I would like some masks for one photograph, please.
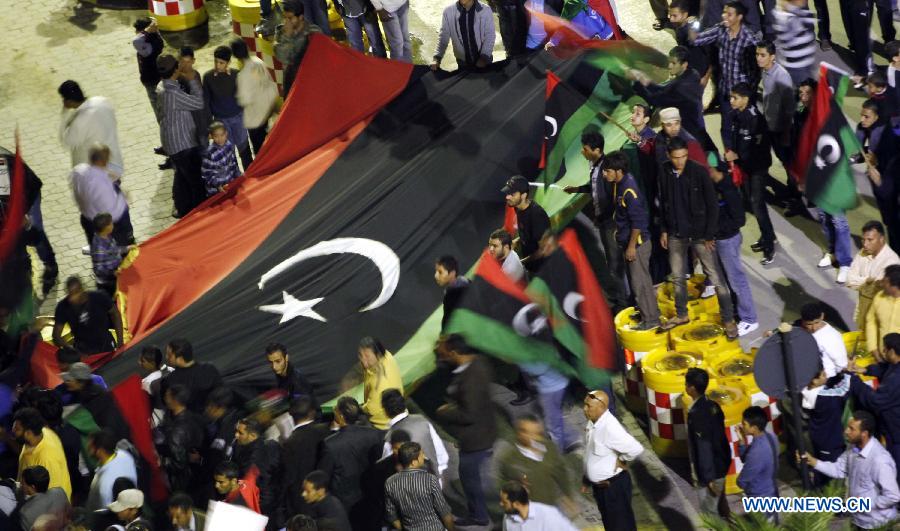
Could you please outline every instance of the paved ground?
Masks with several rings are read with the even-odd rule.
[[[91,261],[79,252],[85,241],[78,221],[78,213],[68,188],[69,156],[56,140],[61,105],[55,88],[66,79],[78,80],[88,96],[100,94],[110,99],[117,110],[120,141],[127,167],[123,185],[129,196],[136,237],[143,241],[172,223],[170,194],[172,171],[159,171],[156,166],[161,160],[151,152],[158,143],[158,131],[138,76],[131,42],[131,22],[144,11],[102,9],[70,0],[32,0],[22,7],[0,11],[0,49],[6,50],[8,59],[0,63],[0,111],[6,127],[0,128],[0,145],[12,148],[15,126],[20,128],[24,157],[44,182],[43,209],[47,231],[59,257],[61,277],[76,273],[88,278]],[[816,269],[822,238],[817,224],[810,219],[783,219],[780,209],[771,209],[781,244],[775,264],[766,268],[758,265],[748,246],[759,234],[751,216],[744,231],[744,252],[763,329],[774,327],[781,318],[793,319],[803,301],[811,297],[826,299],[845,323],[851,323],[855,296],[834,282],[835,271]],[[686,500],[678,487],[687,488],[684,463],[672,462],[665,465],[648,452],[635,469],[636,484],[635,507],[644,528],[665,527],[689,528],[693,513],[687,506],[697,503],[690,494]],[[223,0],[209,1],[210,22],[205,32],[166,36],[169,48],[186,43],[198,46],[197,67],[201,72],[212,66],[211,49],[230,39],[230,18]],[[443,0],[412,0],[410,23],[417,62],[427,62],[434,51]],[[622,25],[632,37],[665,51],[675,43],[670,34],[651,30],[652,15],[643,0],[619,0],[618,7]],[[863,200],[859,208],[849,213],[851,228],[857,234],[863,221],[878,217],[867,181],[860,176],[857,183]],[[834,40],[837,45],[846,45],[845,33],[837,27],[837,1],[831,0]],[[852,92],[846,101],[849,118],[857,118],[862,94]],[[40,308],[44,313],[51,313],[60,289],[55,290]],[[580,524],[595,524],[598,519],[587,503]],[[634,419],[627,415],[624,422],[638,435],[642,429]],[[820,57],[836,64],[844,63],[835,51]],[[710,131],[718,131],[718,117],[707,117]],[[569,418],[574,427],[584,421],[575,410]],[[504,57],[498,34],[496,60]],[[776,167],[772,173],[783,181],[784,171]],[[755,337],[741,341],[748,348]]]

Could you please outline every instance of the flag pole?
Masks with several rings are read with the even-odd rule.
[[[628,136],[631,132],[626,129],[622,125],[617,122],[609,115],[602,111],[598,111],[598,113],[610,122],[621,130]]]

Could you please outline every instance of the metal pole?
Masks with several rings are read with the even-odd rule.
[[[797,447],[797,451],[802,455],[805,451],[802,433],[801,410],[800,393],[799,395],[793,364],[791,363],[792,351],[789,331],[785,332],[784,328],[779,328],[781,335],[782,356],[788,394],[791,398],[792,412],[792,422],[794,431],[796,435],[795,440]],[[800,459],[800,470],[803,487],[807,491],[811,489],[809,478],[807,461],[804,459]]]

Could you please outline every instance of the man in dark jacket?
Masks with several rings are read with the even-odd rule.
[[[746,218],[741,195],[727,174],[717,171],[711,173],[718,199],[719,206],[718,229],[716,233],[716,251],[725,276],[733,296],[736,300],[739,336],[743,336],[757,329],[759,325],[750,287],[746,276],[741,258],[742,235],[741,230],[745,223]]]
[[[688,159],[688,144],[679,138],[673,138],[668,145],[669,161],[665,166],[660,177],[661,207],[662,247],[668,249],[675,294],[676,317],[667,321],[661,328],[668,330],[688,322],[687,307],[687,293],[685,277],[688,248],[700,260],[705,276],[716,289],[723,323],[729,340],[738,337],[738,331],[735,323],[730,291],[722,276],[715,250],[715,236],[718,229],[718,205],[714,185],[708,171],[698,164]]]
[[[267,360],[270,364],[276,379],[276,388],[286,391],[288,400],[296,398],[300,396],[309,396],[315,405],[315,395],[313,386],[304,376],[296,366],[290,364],[288,350],[283,344],[277,343],[270,343],[265,350]]]
[[[856,131],[856,135],[863,149],[863,157],[856,156],[853,160],[859,162],[866,161],[867,174],[884,224],[887,230],[890,245],[896,252],[900,247],[900,212],[897,207],[900,199],[900,161],[900,136],[896,133],[889,117],[883,114],[883,110],[875,100],[869,99],[863,102],[858,125]]]
[[[482,487],[481,469],[490,457],[497,433],[490,394],[492,375],[490,364],[482,357],[474,353],[462,337],[456,334],[441,337],[435,350],[439,360],[448,362],[455,367],[452,381],[447,389],[448,401],[436,411],[435,416],[457,440],[459,448],[459,475],[467,501],[468,517],[457,522],[457,526],[474,525],[481,526],[488,525],[489,519]]]
[[[458,305],[462,296],[469,284],[469,280],[465,277],[459,274],[459,266],[456,258],[450,255],[443,255],[436,260],[434,278],[437,285],[444,289],[443,302],[443,314],[441,322],[441,328],[443,331],[449,321],[451,315]]]
[[[161,112],[158,105],[156,88],[161,79],[157,68],[156,61],[164,49],[165,44],[159,33],[156,21],[149,17],[141,17],[136,20],[133,25],[136,35],[132,42],[137,54],[137,59],[139,70],[140,80],[146,91],[158,124],[161,119]]]
[[[731,89],[730,98],[731,108],[731,127],[730,136],[732,149],[726,150],[725,157],[726,161],[735,163],[749,183],[751,202],[761,234],[760,239],[750,247],[754,251],[763,253],[762,265],[768,265],[774,262],[776,237],[765,200],[765,185],[771,163],[771,144],[765,118],[751,102],[754,92],[747,83],[738,83]]]
[[[808,432],[814,456],[817,460],[835,462],[845,450],[842,418],[846,403],[850,395],[851,376],[843,372],[828,378],[823,368],[802,392],[802,406],[808,420]],[[813,477],[816,485],[824,485],[831,478],[813,470]]]
[[[542,207],[534,201],[529,182],[524,176],[516,175],[510,178],[501,190],[505,197],[506,205],[515,209],[518,232],[518,236],[514,242],[518,254],[521,258],[522,263],[529,272],[536,272],[540,265],[539,248],[539,242],[544,233],[550,226],[549,217]]]
[[[852,361],[848,366],[848,370],[861,374],[878,377],[879,381],[878,388],[874,390],[863,382],[857,375],[851,379],[851,390],[857,405],[871,412],[878,420],[880,431],[885,435],[887,442],[885,447],[896,461],[900,460],[900,333],[888,333],[883,339],[882,359],[879,363],[870,365],[865,369],[859,368]]]
[[[203,455],[203,463],[204,477],[211,477],[219,464],[227,460],[229,450],[234,439],[237,422],[243,417],[243,411],[234,406],[234,393],[228,387],[219,387],[210,392],[204,414],[206,425],[206,449]],[[195,498],[198,507],[205,507],[208,498]],[[213,490],[210,486],[205,493],[213,496]]]
[[[685,46],[676,46],[669,51],[668,58],[668,67],[670,75],[670,80],[660,85],[655,83],[644,73],[632,71],[636,81],[634,85],[635,92],[642,97],[655,108],[675,107],[679,110],[683,128],[697,139],[706,151],[715,151],[715,146],[706,131],[705,124],[702,112],[703,108],[702,98],[703,92],[700,76],[696,71],[689,67],[690,50]]]
[[[260,493],[259,499],[261,512],[270,517],[267,529],[280,529],[284,517],[282,507],[282,451],[277,442],[261,438],[264,430],[260,422],[252,417],[246,417],[238,421],[235,432],[235,439],[231,460],[238,465],[241,476],[244,477],[254,466],[258,471],[256,483]]]
[[[625,266],[616,239],[616,224],[613,218],[615,206],[611,184],[602,177],[602,166],[604,158],[605,139],[599,131],[586,131],[581,135],[582,155],[589,163],[589,178],[586,184],[579,186],[568,186],[563,190],[568,193],[581,193],[590,194],[592,219],[600,234],[608,278],[601,280],[614,308],[624,308],[629,304],[625,284]],[[605,268],[600,267],[600,273]],[[655,181],[652,188],[655,190]],[[550,228],[548,224],[545,230]]]
[[[347,510],[354,531],[380,529],[381,522],[370,516],[380,512],[380,508],[373,507],[363,488],[367,483],[375,464],[382,455],[383,441],[380,432],[373,428],[357,424],[362,416],[362,410],[357,401],[350,397],[340,397],[334,411],[335,422],[339,427],[339,431],[325,438],[322,444],[322,456],[318,467],[331,479],[330,492],[339,499]]]
[[[25,211],[28,223],[24,232],[24,237],[26,244],[34,247],[44,267],[42,282],[42,292],[45,298],[55,283],[58,275],[58,266],[55,255],[44,228],[41,206],[41,196],[42,182],[27,164],[23,163],[25,184]],[[0,146],[0,174],[6,174],[10,184],[13,184],[13,173],[15,162],[15,154]],[[9,210],[9,200],[11,196],[0,193],[0,220],[4,220]]]
[[[718,514],[717,506],[724,501],[725,492],[724,488],[725,478],[731,462],[731,448],[725,434],[724,415],[719,405],[705,395],[709,380],[709,375],[704,369],[690,368],[685,375],[685,393],[692,398],[693,403],[688,411],[687,419],[690,456],[697,482],[696,487],[700,501],[700,511],[711,514]]]
[[[162,397],[168,413],[159,427],[165,440],[157,448],[160,455],[163,467],[167,474],[171,491],[184,491],[190,493],[197,499],[204,489],[199,456],[205,445],[205,422],[203,418],[186,407],[190,396],[188,388],[182,385],[173,385],[167,389]]]
[[[210,391],[222,385],[222,380],[217,368],[213,364],[197,362],[194,357],[192,346],[188,340],[177,338],[169,342],[166,349],[166,364],[174,370],[162,379],[160,385],[160,392],[164,394],[167,388],[177,384],[184,385],[190,392],[188,406],[194,413],[202,413],[205,408],[208,395]]]
[[[307,396],[301,396],[293,399],[290,405],[290,414],[294,423],[294,429],[289,437],[283,444],[284,478],[286,514],[291,515],[303,512],[306,504],[302,497],[303,483],[304,478],[316,468],[319,458],[321,442],[330,434],[327,424],[315,423],[316,409],[311,398]]]

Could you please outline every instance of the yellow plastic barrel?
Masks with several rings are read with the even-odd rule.
[[[754,361],[757,349],[753,348],[750,354],[742,354],[733,358],[731,363],[721,358],[715,362],[723,365],[713,369],[734,375],[728,379],[741,383],[750,399],[751,405],[763,408],[769,421],[768,430],[780,437],[783,431],[781,413],[777,407],[777,400],[771,397],[761,390],[756,383],[753,373],[753,362],[748,368],[747,363],[750,359]],[[781,449],[784,450],[784,444]]]
[[[625,359],[625,371],[623,375],[623,383],[625,390],[625,399],[626,407],[633,413],[642,415],[646,413],[646,389],[644,385],[640,367],[642,358],[653,349],[669,347],[669,336],[667,332],[657,333],[657,330],[641,331],[633,329],[640,323],[631,317],[637,310],[633,306],[619,312],[616,316],[614,321],[618,338],[623,347]]]
[[[704,320],[690,323],[677,327],[670,332],[673,348],[701,352],[708,358],[717,357],[726,353],[739,354],[741,350],[740,344],[736,341],[731,341],[726,337],[724,328],[717,323]]]
[[[849,359],[854,361],[857,366],[865,368],[878,362],[874,356],[867,351],[865,339],[863,335],[859,330],[842,334],[843,341],[847,349]],[[878,388],[879,382],[878,378],[871,376],[859,375],[862,381],[874,389]]]
[[[207,22],[208,16],[204,0],[148,0],[148,9],[151,15],[156,18],[158,27],[162,31],[181,31],[196,27]],[[257,12],[259,10],[257,1]]]
[[[692,320],[719,320],[718,300],[716,296],[705,298],[700,297],[705,287],[705,275],[694,275],[687,280],[687,292],[688,296],[687,307],[688,316]],[[657,298],[662,316],[668,318],[675,317],[676,313],[674,295],[674,284],[670,281],[666,281],[659,288],[657,292]]]
[[[682,398],[685,387],[684,378],[688,369],[695,367],[703,367],[704,363],[703,357],[700,353],[687,351],[674,351],[663,348],[658,348],[649,352],[642,361],[642,373],[647,392],[647,413],[650,426],[652,448],[658,455],[668,457],[684,457],[688,456],[687,445],[687,429]]]
[[[707,391],[707,396],[720,405],[724,415],[725,431],[731,450],[731,462],[726,477],[725,488],[726,494],[736,494],[742,492],[735,481],[742,468],[738,447],[744,442],[738,429],[741,423],[743,411],[751,405],[750,400],[743,386],[733,380],[729,382],[711,379]],[[692,402],[691,397],[684,395],[685,412],[689,409]]]

